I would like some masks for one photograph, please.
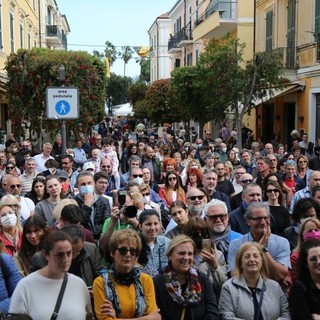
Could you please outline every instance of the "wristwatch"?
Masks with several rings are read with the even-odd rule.
[[[264,253],[268,253],[269,251],[267,247],[266,246],[262,248],[262,250]]]

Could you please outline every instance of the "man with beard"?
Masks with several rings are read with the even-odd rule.
[[[217,175],[215,171],[213,170],[209,170],[204,172],[202,179],[202,183],[204,191],[206,192],[209,197],[210,200],[215,199],[217,199],[225,202],[229,211],[231,211],[231,209],[229,199],[227,195],[221,192],[217,191],[216,192],[217,180]]]
[[[254,178],[257,176],[258,172],[257,173],[257,168],[253,162],[252,163],[251,155],[250,151],[247,149],[242,149],[241,153],[240,154],[241,159],[240,160],[241,164],[246,170],[246,172],[251,174]]]
[[[204,218],[208,225],[210,230],[210,238],[215,244],[218,250],[222,251],[224,255],[226,262],[227,260],[229,245],[231,241],[242,236],[241,234],[236,232],[232,230],[229,224],[229,217],[226,204],[222,201],[214,199],[205,205],[203,210],[206,218]]]

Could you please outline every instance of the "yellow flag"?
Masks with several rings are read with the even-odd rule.
[[[110,67],[109,58],[107,57],[105,57],[106,70],[106,74],[107,78],[110,78],[111,76],[110,71]]]
[[[151,48],[152,47],[147,46],[143,46],[140,50],[138,54],[139,54],[139,56],[143,58],[148,56],[150,54]]]

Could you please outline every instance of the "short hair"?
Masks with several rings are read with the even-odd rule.
[[[225,202],[218,199],[213,199],[205,205],[203,209],[205,215],[206,215],[209,209],[210,208],[216,206],[222,206],[226,214],[227,212],[228,214],[228,209],[226,204]]]
[[[76,185],[78,185],[80,177],[81,178],[87,176],[91,177],[93,180],[93,176],[91,172],[89,171],[83,170],[79,172],[76,178]]]
[[[234,268],[236,276],[238,277],[242,276],[243,272],[242,265],[242,258],[246,251],[252,247],[256,247],[262,260],[262,265],[260,273],[263,279],[267,279],[268,275],[268,268],[266,260],[260,244],[256,242],[247,242],[243,244],[242,244],[238,250],[236,255],[235,260]]]
[[[320,191],[320,186],[315,186],[312,190],[312,197],[315,197],[317,191]]]
[[[99,179],[101,179],[102,178],[108,180],[109,178],[106,172],[102,171],[98,171],[100,172],[96,172],[93,176],[95,184]]]
[[[251,157],[251,153],[248,149],[244,148],[243,148],[240,153],[240,157],[241,156],[245,153],[248,153]]]
[[[173,202],[172,203],[169,209],[170,214],[172,214],[172,209],[177,207],[180,208],[184,209],[186,212],[188,209],[186,205],[183,201],[179,200],[177,200]]]
[[[49,254],[57,242],[62,241],[69,241],[72,246],[72,244],[73,242],[70,236],[66,233],[62,231],[58,230],[52,230],[44,240],[43,246],[43,250],[45,254]]]
[[[79,240],[83,241],[85,240],[85,236],[80,226],[74,225],[66,225],[61,228],[61,231],[65,232],[71,237],[72,241],[73,244],[77,243]]]
[[[118,230],[112,233],[112,235],[109,242],[108,248],[110,253],[114,254],[116,250],[120,244],[127,241],[128,242],[132,243],[136,246],[137,252],[137,257],[140,255],[142,247],[141,240],[137,232],[131,229],[121,229],[123,230]]]
[[[142,224],[148,217],[152,216],[156,216],[159,220],[160,222],[160,217],[157,211],[153,209],[147,209],[143,211],[142,211],[139,217],[139,224]]]
[[[82,221],[82,211],[80,207],[76,204],[66,204],[61,211],[61,215],[60,219],[64,222],[68,222],[71,224],[77,224]]]
[[[48,159],[45,163],[45,167],[48,168],[59,168],[59,164],[58,161],[57,161],[53,159]]]
[[[255,209],[266,209],[266,211],[269,217],[271,215],[270,212],[270,208],[268,204],[264,202],[252,202],[247,208],[245,212],[244,217],[245,220],[249,220],[251,216],[252,210]]]
[[[268,165],[270,165],[271,161],[270,158],[269,158],[266,156],[259,156],[256,161],[262,160],[263,161]]]
[[[309,239],[311,240],[304,241],[301,246],[301,248],[299,254],[299,258],[297,262],[297,273],[298,279],[309,279],[310,275],[310,270],[309,272],[307,257],[308,259],[308,254],[309,250],[316,247],[320,247],[320,240],[318,239]]]
[[[136,187],[140,188],[140,186],[138,182],[133,181],[129,181],[127,184],[125,189],[128,191],[129,191],[131,187]]]
[[[136,155],[132,155],[129,159],[128,162],[130,167],[131,167],[131,163],[134,162],[138,162],[140,163],[139,167],[141,164],[141,159],[140,157]]]
[[[174,249],[179,245],[185,243],[190,243],[194,246],[193,247],[195,253],[196,247],[195,242],[189,237],[187,235],[183,234],[179,235],[178,235],[172,238],[170,242],[166,253],[167,257],[170,257],[171,254]]]
[[[144,184],[141,184],[139,188],[140,192],[146,191],[150,191],[150,186],[148,184],[142,183]]]
[[[35,162],[35,159],[33,157],[29,157],[31,158],[25,159],[25,164],[26,164],[30,162]],[[29,149],[29,151],[30,151],[30,150]]]
[[[297,163],[296,165],[296,161],[289,159],[290,160],[286,160],[284,163],[284,167],[286,168],[288,166],[294,166],[296,169]]]
[[[315,209],[318,220],[320,217],[320,207],[316,201],[313,198],[309,197],[307,198],[303,198],[298,200],[294,206],[293,209],[292,214],[292,218],[294,221],[295,222],[300,222],[301,217],[305,217],[305,212],[313,208]]]
[[[202,237],[205,239],[209,239],[210,237],[210,229],[206,221],[201,218],[202,217],[196,216],[191,218],[190,218],[186,225],[185,225],[183,229],[183,233],[192,238],[193,234],[197,233],[201,233]]]
[[[53,214],[53,218],[57,221],[61,218],[62,210],[63,210],[65,206],[70,205],[78,205],[76,201],[77,200],[67,198],[65,199],[61,199],[61,200],[55,207],[52,213]]]
[[[45,142],[43,145],[43,149],[48,146],[51,146],[49,147],[53,148],[53,145],[49,142]]]
[[[70,162],[74,162],[74,158],[69,154],[67,154],[61,157],[62,161],[64,159],[68,159]]]

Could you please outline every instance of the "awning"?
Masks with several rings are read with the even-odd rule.
[[[305,87],[305,84],[300,82],[295,82],[284,86],[284,88],[280,89],[273,89],[269,91],[266,95],[266,96],[261,99],[257,99],[253,100],[253,105],[256,106],[261,105],[259,104],[265,103],[271,100],[278,98],[282,96],[285,96],[298,91],[303,91]]]

